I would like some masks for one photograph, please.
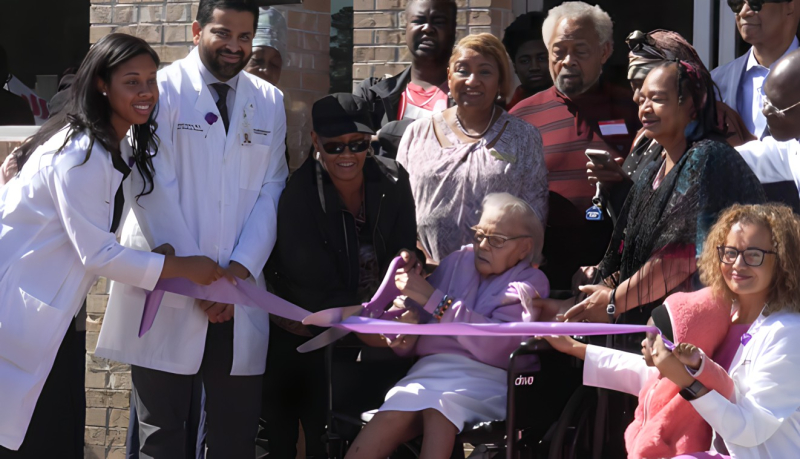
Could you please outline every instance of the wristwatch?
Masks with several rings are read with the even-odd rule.
[[[699,380],[695,380],[691,385],[681,390],[679,393],[685,400],[690,401],[697,399],[699,394],[705,387]]]

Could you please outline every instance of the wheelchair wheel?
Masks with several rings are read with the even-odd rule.
[[[587,387],[579,387],[569,400],[562,413],[557,424],[550,445],[548,459],[566,459],[592,457],[592,443],[597,401],[597,394],[596,389]]]

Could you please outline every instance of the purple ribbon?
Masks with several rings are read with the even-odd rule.
[[[411,324],[395,321],[389,321],[364,317],[350,317],[332,326],[349,330],[357,333],[374,334],[434,335],[477,336],[531,336],[574,335],[585,336],[649,332],[658,333],[658,329],[654,326],[619,324],[610,324],[575,322],[522,322],[500,323],[469,323],[457,322],[418,324]]]
[[[235,285],[223,278],[207,286],[200,285],[183,278],[176,278],[172,279],[163,279],[158,282],[153,292],[147,294],[139,333],[139,337],[143,336],[152,326],[165,292],[169,292],[193,298],[229,304],[236,304],[254,307],[285,318],[301,322],[310,312],[278,297],[248,282],[241,280]]]
[[[343,320],[340,312],[351,307],[324,310],[313,315],[308,311],[278,297],[248,282],[241,281],[234,285],[226,279],[220,279],[205,287],[182,278],[159,280],[154,291],[147,294],[138,337],[142,336],[152,327],[165,291],[192,298],[230,304],[235,304],[257,308],[280,317],[302,322],[307,318],[316,325],[334,327],[360,333],[375,334],[486,336],[604,335],[648,332],[660,333],[655,326],[568,322],[454,323],[409,324],[385,319],[398,317],[402,311],[384,313],[385,309],[400,293],[394,282],[394,276],[402,261],[398,256],[393,260],[379,289],[371,301],[362,305],[361,316],[349,316]],[[662,334],[662,339],[671,351],[675,347]]]

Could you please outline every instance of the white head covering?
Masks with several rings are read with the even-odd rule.
[[[257,29],[252,44],[253,47],[271,47],[276,49],[281,55],[283,59],[287,59],[286,52],[288,28],[285,20],[281,13],[273,8],[265,7],[260,9]]]

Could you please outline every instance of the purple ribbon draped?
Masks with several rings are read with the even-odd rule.
[[[658,333],[658,329],[654,326],[638,325],[571,322],[522,322],[500,323],[468,323],[458,322],[414,324],[361,317],[350,317],[332,326],[349,330],[354,332],[368,334],[436,335],[475,336],[539,336],[562,335],[577,335],[584,336],[649,332]]]
[[[660,333],[655,326],[572,322],[454,323],[409,324],[383,318],[394,318],[399,315],[399,311],[383,312],[400,293],[394,282],[394,274],[403,260],[397,256],[392,262],[380,287],[370,302],[362,304],[361,316],[347,316],[343,311],[352,307],[327,309],[316,313],[311,321],[314,325],[333,327],[366,334],[443,335],[466,336],[523,336],[578,335],[582,336],[638,333],[645,332]],[[235,285],[223,278],[207,286],[202,286],[182,278],[160,280],[153,291],[147,294],[138,337],[142,336],[152,327],[165,291],[197,299],[253,307],[287,319],[301,322],[313,315],[308,311],[246,281],[240,281]],[[672,350],[675,346],[661,334],[667,348]]]
[[[229,304],[238,304],[257,308],[278,316],[301,322],[310,312],[278,297],[249,282],[241,280],[235,285],[223,278],[207,286],[200,285],[183,278],[161,279],[153,291],[147,294],[139,334],[140,338],[152,327],[165,292],[169,292],[193,298]]]

